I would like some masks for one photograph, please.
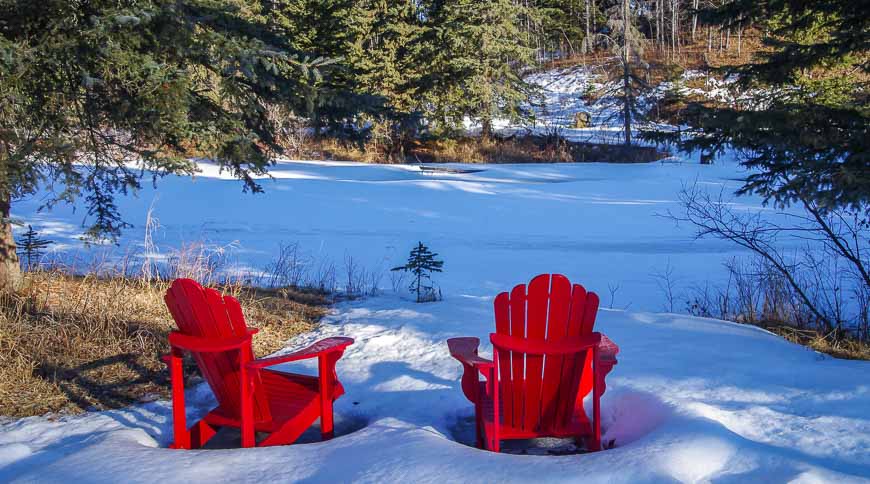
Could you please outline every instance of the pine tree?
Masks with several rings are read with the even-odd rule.
[[[632,127],[644,114],[639,102],[641,95],[650,89],[646,81],[649,67],[642,59],[644,35],[636,27],[636,16],[630,0],[620,0],[608,9],[608,33],[598,33],[584,40],[584,44],[595,42],[596,39],[611,47],[615,60],[606,66],[608,77],[608,86],[601,95],[600,102],[606,104],[612,104],[623,124],[623,137],[625,145],[632,145]]]
[[[273,38],[263,26],[259,2],[234,0],[134,0],[48,1],[0,0],[0,289],[16,286],[20,276],[10,221],[11,200],[42,188],[63,187],[48,199],[47,206],[85,196],[91,223],[88,233],[93,237],[116,237],[128,224],[121,219],[114,201],[116,195],[139,189],[143,176],[155,178],[171,173],[191,174],[197,169],[189,154],[210,158],[244,182],[245,190],[260,191],[253,175],[265,173],[275,146],[273,132],[261,106],[269,102],[299,103],[315,73],[292,53],[272,45]],[[131,160],[140,166],[131,169]]]
[[[404,161],[404,147],[417,132],[422,110],[419,79],[428,66],[420,54],[420,38],[424,30],[422,6],[414,0],[389,1],[375,0],[357,0],[351,25],[354,41],[348,51],[346,61],[352,74],[355,78],[357,93],[360,97],[360,125],[369,125],[368,135],[385,137],[387,146],[384,156]]]
[[[755,192],[781,206],[808,201],[818,205],[821,210],[845,208],[867,213],[870,209],[870,113],[868,106],[867,81],[870,72],[870,20],[867,1],[829,0],[811,3],[792,0],[760,0],[756,1],[735,1],[704,12],[700,20],[716,24],[757,22],[766,33],[763,39],[768,48],[747,64],[732,66],[729,70],[738,75],[742,86],[752,97],[741,106],[708,106],[693,104],[687,112],[698,130],[678,142],[683,151],[704,150],[709,157],[732,148],[743,154],[743,164],[752,170],[740,193]]]
[[[535,94],[535,90],[522,79],[522,70],[533,63],[533,50],[528,44],[528,38],[518,26],[531,15],[532,11],[511,0],[442,0],[429,3],[427,41],[425,58],[430,59],[431,66],[422,82],[429,90],[427,99],[433,107],[432,117],[449,126],[460,126],[466,117],[480,123],[484,138],[492,134],[493,120],[503,118],[516,122],[528,119],[531,113],[526,107]]]
[[[533,16],[537,21],[542,37],[539,44],[542,51],[551,52],[554,58],[569,58],[582,52],[582,42],[586,35],[586,15],[585,10],[581,10],[580,2],[576,0],[539,0],[533,4],[534,12]],[[544,56],[541,61],[548,59]]]
[[[409,291],[416,294],[416,302],[422,302],[432,299],[433,286],[423,284],[424,280],[431,280],[431,272],[442,272],[444,262],[436,259],[438,253],[433,253],[420,241],[417,246],[410,253],[408,261],[406,265],[397,267],[390,269],[393,271],[402,271],[411,272],[414,276],[414,280],[409,287]]]
[[[304,105],[294,107],[296,111],[306,115],[315,129],[341,126],[358,112],[363,99],[356,92],[356,78],[345,59],[356,39],[357,32],[353,27],[355,17],[358,12],[356,8],[357,0],[264,0],[263,15],[267,29],[287,51],[296,52],[310,59],[322,60],[330,59],[329,65],[321,65],[320,69],[326,76],[309,85]]]
[[[21,237],[18,241],[16,241],[20,259],[25,261],[25,270],[32,270],[39,261],[43,254],[43,250],[54,242],[40,237],[39,233],[33,229],[31,225],[28,225],[28,229]]]

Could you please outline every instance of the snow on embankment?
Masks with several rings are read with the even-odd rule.
[[[558,127],[562,136],[571,141],[599,143],[621,143],[623,139],[623,124],[621,116],[621,103],[612,98],[607,97],[593,101],[594,98],[619,91],[619,80],[608,81],[601,66],[589,65],[576,65],[568,67],[538,72],[527,76],[525,80],[539,89],[542,96],[542,106],[534,106],[535,126],[527,129],[540,133]],[[642,110],[650,108],[669,93],[673,93],[688,97],[700,97],[721,103],[736,105],[750,103],[752,95],[761,91],[740,91],[734,77],[721,79],[697,70],[686,70],[675,80],[662,82],[640,95],[639,104]],[[636,135],[639,128],[673,129],[669,126],[635,119],[632,128]],[[590,115],[590,126],[583,128],[574,128],[575,115],[581,111]],[[505,127],[508,132],[521,130],[515,127]],[[635,143],[647,144],[635,136]]]
[[[348,393],[336,402],[339,436],[333,440],[266,449],[179,451],[164,448],[171,439],[169,403],[163,402],[61,419],[33,418],[4,423],[0,443],[0,480],[38,481],[135,482],[202,480],[235,481],[490,482],[517,481],[639,482],[727,480],[776,482],[791,481],[858,482],[870,475],[870,390],[866,377],[870,364],[826,358],[753,327],[690,317],[602,310],[597,325],[621,346],[620,361],[610,377],[602,409],[606,440],[614,439],[616,448],[598,453],[556,456],[494,454],[469,447],[472,409],[459,388],[460,365],[449,357],[444,339],[457,335],[485,336],[491,329],[491,299],[456,295],[441,303],[420,305],[389,296],[341,304],[316,333],[297,338],[290,347],[335,334],[353,336],[358,342],[346,352],[337,369]],[[195,415],[201,415],[212,401],[206,386],[189,391]]]

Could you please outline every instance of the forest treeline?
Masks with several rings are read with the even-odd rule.
[[[702,9],[721,6],[722,2],[693,0],[655,0],[636,2],[617,0],[269,0],[261,2],[243,2],[248,8],[246,16],[267,33],[267,42],[312,61],[321,74],[299,90],[290,107],[292,114],[303,118],[308,127],[338,135],[362,135],[379,143],[386,158],[404,159],[402,151],[408,139],[422,134],[446,138],[463,133],[469,124],[479,126],[484,136],[490,135],[495,118],[515,123],[529,121],[536,91],[522,79],[526,73],[554,61],[603,54],[605,64],[630,64],[633,79],[623,80],[621,71],[615,75],[618,101],[623,101],[623,117],[629,125],[635,101],[643,87],[639,80],[650,78],[634,60],[639,58],[649,70],[646,52],[671,64],[686,59],[683,53],[743,52],[743,32],[755,23],[747,19],[700,22]],[[276,121],[287,122],[287,112],[272,110]]]
[[[12,44],[28,43],[28,49],[17,52],[22,61],[44,49],[74,49],[70,66],[42,66],[62,69],[70,86],[78,84],[89,90],[109,75],[123,75],[124,68],[146,56],[155,74],[173,87],[178,75],[172,69],[200,64],[216,76],[233,75],[246,79],[231,92],[240,97],[254,95],[255,111],[244,115],[245,128],[253,131],[259,144],[274,141],[265,133],[301,123],[323,134],[375,138],[387,158],[397,158],[409,138],[422,134],[441,137],[462,133],[469,123],[480,126],[485,136],[491,133],[494,119],[528,122],[535,92],[523,79],[523,75],[547,62],[596,53],[619,53],[618,45],[640,43],[675,62],[686,45],[696,46],[706,34],[711,50],[741,51],[741,34],[752,22],[699,23],[699,9],[715,4],[698,0],[654,0],[624,4],[621,0],[232,0],[65,1],[29,2],[6,0],[0,3],[3,36]],[[76,64],[93,54],[120,67],[117,73],[96,72],[98,60]],[[215,80],[195,89],[206,97],[227,97]],[[98,93],[132,97],[139,96],[138,91]],[[155,81],[143,72],[141,82]],[[205,47],[225,50],[221,53],[209,52]]]

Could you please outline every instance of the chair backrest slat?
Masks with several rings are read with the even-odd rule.
[[[511,378],[513,382],[510,388],[502,388],[503,401],[510,398],[513,402],[513,414],[510,424],[516,428],[521,428],[524,424],[524,403],[525,381],[524,377],[525,367],[525,354],[510,352],[512,374]],[[510,294],[510,335],[525,338],[526,334],[526,285],[522,284],[515,287]]]
[[[502,293],[497,296],[494,302],[494,309],[496,328],[496,332],[503,334],[510,334],[510,303],[508,293]],[[509,395],[513,392],[511,388],[512,382],[510,378],[512,365],[510,352],[505,351],[498,354],[499,373],[507,375],[500,389]],[[502,413],[506,420],[512,421],[514,412],[513,405],[513,399],[506,399],[503,404]]]
[[[504,422],[515,428],[533,432],[557,432],[570,424],[575,403],[582,400],[583,382],[591,382],[588,351],[566,355],[534,355],[498,348],[499,377]],[[495,298],[496,333],[542,342],[562,340],[567,337],[578,337],[591,333],[598,307],[598,297],[593,293],[589,293],[580,285],[572,285],[565,276],[544,274],[536,277],[527,285],[518,285],[509,293],[501,293]]]
[[[549,275],[535,277],[528,285],[526,317],[526,339],[534,341],[546,341],[546,329],[549,298]],[[525,383],[526,387],[525,392],[524,429],[539,431],[541,408],[541,392],[543,384],[543,371],[544,355],[526,355]]]
[[[213,289],[203,287],[193,280],[187,279],[177,279],[172,284],[165,297],[165,301],[180,331],[187,335],[219,341],[245,336],[247,330],[240,304],[230,296],[223,296]],[[221,352],[193,352],[193,357],[219,403],[222,410],[234,418],[239,418],[241,414],[240,387],[240,365],[242,358],[249,361],[254,358],[252,349],[249,345],[240,351],[236,350]],[[259,381],[254,381],[254,416],[256,421],[267,421],[271,419],[267,400]]]
[[[556,423],[557,408],[560,403],[560,392],[568,390],[567,386],[562,383],[564,355],[547,355],[544,362],[543,383],[541,402],[541,412],[540,421],[545,430],[550,430]],[[564,339],[567,335],[569,312],[570,314],[571,285],[566,277],[554,274],[551,278],[546,340],[554,342]]]

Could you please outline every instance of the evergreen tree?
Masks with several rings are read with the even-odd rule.
[[[590,36],[592,12],[586,13],[585,8],[591,6],[588,0],[584,6],[578,0],[540,0],[533,4],[534,12],[533,18],[538,20],[540,30],[543,34],[543,38],[536,42],[538,48],[545,52],[551,52],[554,58],[569,58],[583,52],[583,39],[587,36],[586,31],[587,19],[589,20]],[[545,56],[541,61],[548,60]]]
[[[309,87],[304,105],[295,107],[295,111],[306,114],[314,128],[318,130],[325,126],[334,127],[341,125],[357,113],[363,100],[356,92],[356,77],[344,60],[355,41],[354,19],[358,12],[356,8],[357,0],[264,0],[263,15],[267,28],[286,49],[319,61],[329,59],[329,66],[321,64],[320,70],[326,74],[325,78],[318,77]]]
[[[745,107],[692,105],[689,113],[698,131],[679,144],[684,151],[704,150],[709,157],[731,146],[743,154],[743,164],[753,170],[739,193],[755,192],[780,205],[810,201],[824,210],[844,208],[866,212],[870,209],[870,131],[870,108],[868,104],[868,76],[870,72],[870,18],[868,1],[828,0],[807,3],[795,0],[738,0],[704,12],[703,21],[720,24],[758,22],[766,33],[763,40],[769,49],[760,53],[751,62],[731,68],[752,97]]]
[[[442,272],[444,262],[436,259],[438,253],[433,253],[420,241],[417,246],[410,253],[408,261],[406,265],[397,267],[390,269],[393,271],[402,271],[411,272],[414,276],[414,280],[409,287],[409,291],[416,294],[417,303],[432,299],[433,286],[425,285],[423,280],[431,280],[431,272]]]
[[[92,223],[88,232],[92,237],[115,237],[126,224],[120,217],[113,198],[139,188],[143,175],[155,178],[171,173],[193,173],[197,167],[187,156],[192,152],[212,159],[241,180],[246,190],[260,191],[253,176],[265,172],[275,141],[262,107],[265,102],[276,101],[299,104],[304,88],[315,75],[293,55],[268,43],[258,2],[237,0],[134,0],[46,1],[0,0],[0,288],[14,287],[20,276],[10,222],[11,201],[42,188],[60,187],[47,201],[47,206],[85,196]]]
[[[39,233],[33,229],[31,225],[28,225],[28,229],[17,242],[17,248],[19,253],[19,257],[24,261],[26,270],[33,270],[34,264],[38,264],[43,254],[43,250],[53,243],[52,241],[39,237]]]
[[[625,145],[632,145],[632,127],[644,114],[639,103],[640,96],[649,89],[646,79],[650,67],[642,60],[644,36],[636,26],[636,16],[630,0],[618,0],[608,10],[607,33],[598,33],[584,40],[586,44],[594,42],[596,38],[606,45],[610,46],[614,56],[614,61],[605,66],[608,77],[608,87],[602,94],[600,99],[602,103],[612,104],[623,124],[623,137]],[[585,48],[591,51],[591,46]]]
[[[481,124],[483,137],[492,134],[493,119],[505,118],[515,122],[527,119],[531,113],[525,108],[536,91],[522,79],[522,70],[533,63],[533,50],[528,44],[528,39],[518,26],[533,13],[513,0],[438,0],[430,3],[427,54],[432,66],[423,82],[431,91],[427,99],[433,108],[433,117],[451,126],[461,125],[466,116]]]
[[[395,157],[404,161],[404,146],[417,131],[421,114],[420,77],[427,67],[420,55],[421,37],[424,30],[422,6],[414,0],[386,1],[379,0],[359,0],[356,5],[351,25],[354,41],[348,52],[347,61],[349,68],[356,80],[357,93],[363,98],[360,121],[370,125],[370,131],[385,130],[390,146],[385,154],[389,158]]]

